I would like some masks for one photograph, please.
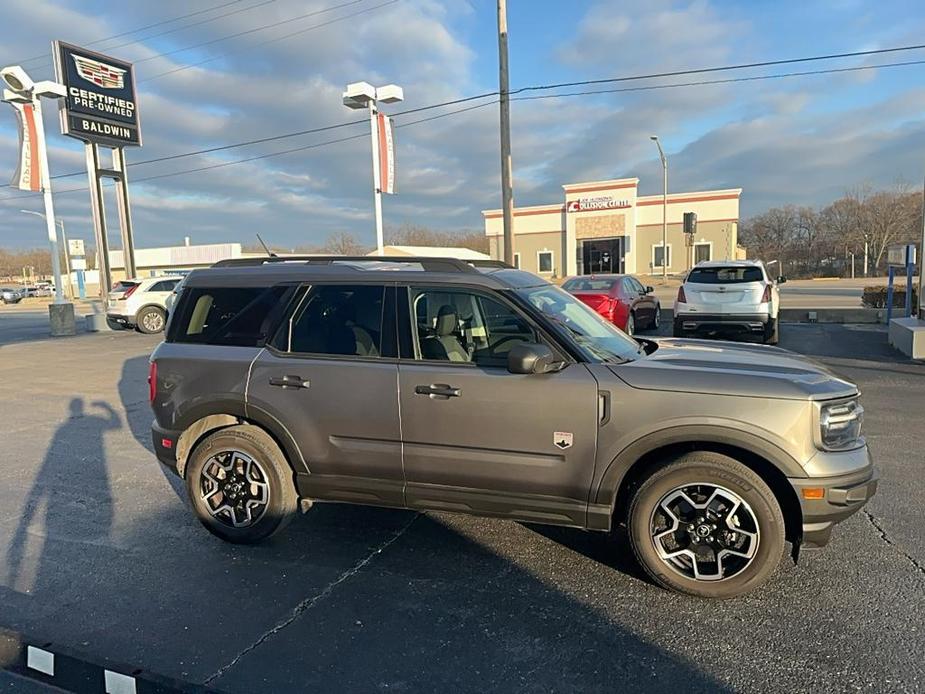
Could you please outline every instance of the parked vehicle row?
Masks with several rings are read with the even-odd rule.
[[[151,355],[149,381],[156,457],[185,480],[193,511],[209,531],[231,543],[256,543],[279,531],[298,510],[326,501],[457,512],[605,531],[625,526],[637,560],[655,582],[672,590],[705,597],[731,597],[757,588],[775,571],[788,540],[795,550],[827,544],[834,525],[858,511],[877,490],[877,478],[861,429],[864,414],[857,387],[810,360],[774,347],[694,340],[632,338],[574,296],[532,274],[494,263],[427,258],[255,258],[225,262],[189,274],[173,308],[165,339]]]

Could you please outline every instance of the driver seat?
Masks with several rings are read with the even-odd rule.
[[[438,311],[435,326],[435,334],[424,339],[421,343],[422,358],[428,359],[456,362],[470,362],[471,356],[454,333],[458,328],[459,323],[455,308],[450,305],[444,305]]]

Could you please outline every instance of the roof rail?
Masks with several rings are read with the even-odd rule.
[[[478,260],[467,261],[456,258],[415,257],[407,256],[344,256],[301,255],[297,256],[254,257],[227,259],[216,262],[210,267],[252,267],[264,265],[290,262],[311,265],[330,265],[336,263],[380,263],[419,264],[425,271],[438,272],[478,272],[475,266],[496,267],[508,267],[503,264],[497,265],[500,261]]]

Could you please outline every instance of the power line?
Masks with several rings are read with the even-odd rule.
[[[806,71],[714,80],[706,80],[660,85],[649,85],[608,90],[588,90],[556,94],[513,97],[517,100],[559,98],[595,94],[653,90],[784,78],[850,72],[925,64],[925,60],[920,60],[839,68],[830,68],[813,71]],[[305,134],[321,132],[366,123],[364,119],[296,132],[202,150],[196,152],[179,154],[135,163],[134,166],[224,150],[248,145],[274,141]],[[366,133],[290,149],[204,167],[137,179],[132,182],[141,182],[242,163],[325,146],[367,136]],[[410,114],[498,95],[496,91],[394,113],[393,118]],[[481,104],[398,125],[395,127],[403,127],[485,107],[499,102],[495,99]],[[59,195],[87,189],[82,187],[56,191]],[[0,201],[28,197],[29,193],[0,198]],[[711,68],[698,71],[683,71],[687,74],[694,72],[714,72],[722,68]],[[52,177],[59,178],[81,175],[85,172],[76,172]],[[600,79],[573,84],[600,84]],[[512,93],[522,93],[527,88],[523,88]],[[901,49],[884,49],[884,53]],[[638,79],[634,77],[621,78],[621,80]],[[801,63],[810,59],[796,59]],[[551,89],[556,87],[549,86],[544,88]]]
[[[248,48],[261,46],[280,41],[351,18],[397,3],[400,0],[387,0],[386,2],[356,11],[331,20],[280,36],[262,41]],[[353,0],[345,3],[281,22],[250,30],[219,39],[163,54],[146,58],[141,62],[188,50],[231,38],[291,22],[309,16],[319,14],[362,2],[366,0]],[[149,82],[159,78],[197,67],[235,53],[237,51],[227,51],[193,63],[189,63],[138,81],[140,83]]]
[[[747,63],[724,66],[692,69],[623,77],[608,78],[523,87],[509,92],[515,94],[531,91],[542,91],[567,87],[580,86],[670,77],[763,67],[854,57],[859,57],[924,49],[925,44],[907,46],[804,57]]]
[[[610,89],[590,90],[552,94],[519,96],[513,97],[512,100],[538,100],[589,95],[658,90],[672,88],[711,85],[766,80],[805,76],[840,73],[895,67],[919,65],[925,65],[925,60],[916,60],[882,64],[844,68],[833,68],[821,70],[795,72],[712,80],[706,80],[658,85],[650,85]]]
[[[160,21],[90,42],[84,45],[91,46],[110,40],[167,24],[177,21],[206,13],[218,9],[243,2],[245,0],[231,0],[231,1],[183,15]],[[24,60],[20,63],[26,63],[41,59],[47,59],[47,54],[37,55]]]
[[[332,11],[364,2],[366,0],[350,0],[345,2],[279,21],[245,30],[232,34],[158,54],[136,61],[136,64],[181,53],[206,46],[273,28]]]

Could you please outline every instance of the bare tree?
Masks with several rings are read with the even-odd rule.
[[[353,235],[346,232],[338,232],[329,236],[327,240],[320,250],[324,253],[328,253],[334,255],[365,255],[370,249],[358,241]]]

